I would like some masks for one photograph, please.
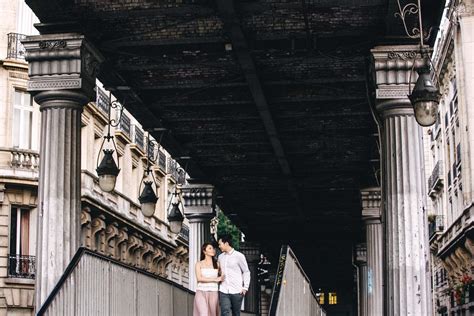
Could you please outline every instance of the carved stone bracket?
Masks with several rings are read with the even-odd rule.
[[[171,249],[169,245],[162,244],[160,240],[154,240],[136,231],[131,227],[121,226],[119,219],[108,219],[105,214],[98,214],[94,212],[88,207],[83,207],[81,215],[81,238],[83,246],[105,255],[109,256],[126,264],[132,266],[142,269],[159,276],[167,278],[173,277],[173,280],[182,284],[187,284],[188,280],[188,247],[181,245]],[[168,275],[169,265],[173,263],[176,265],[172,274]]]
[[[119,236],[118,224],[116,222],[110,223],[112,224],[107,225],[105,234],[106,234],[107,255],[112,256],[110,257],[115,257],[116,253],[116,248],[117,238],[115,237]]]
[[[105,254],[106,244],[106,240],[105,231],[106,225],[104,220],[105,218],[104,216],[100,216],[95,218],[92,220],[92,241],[93,239],[92,249],[100,253]]]
[[[89,248],[92,248],[92,235],[91,218],[90,209],[88,208],[83,208],[81,214],[81,242],[82,246]]]

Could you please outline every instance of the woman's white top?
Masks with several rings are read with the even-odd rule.
[[[198,282],[197,285],[196,290],[205,291],[218,291],[218,283],[216,282]],[[205,278],[217,278],[218,276],[218,269],[210,268],[205,268],[201,267],[201,276]]]

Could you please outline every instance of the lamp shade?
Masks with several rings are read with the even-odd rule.
[[[176,234],[180,232],[182,228],[183,220],[184,222],[184,217],[181,212],[179,208],[179,203],[172,203],[172,208],[168,215],[168,220],[170,224],[170,228],[171,232],[176,233]]]
[[[155,193],[152,187],[152,182],[148,181],[144,181],[144,188],[138,199],[141,205],[141,210],[144,216],[149,217],[153,215],[155,211],[156,202],[158,201],[158,198]]]
[[[411,94],[408,96],[414,109],[416,119],[419,125],[426,127],[432,125],[436,122],[438,115],[438,108],[440,97],[441,96],[438,90],[435,86],[431,78],[431,73],[428,67],[423,67],[418,70],[419,77]]]
[[[112,191],[115,186],[117,176],[121,170],[117,166],[114,159],[112,155],[113,155],[114,150],[108,150],[103,150],[104,156],[100,164],[96,169],[96,171],[99,177],[99,186],[103,191],[108,192]]]

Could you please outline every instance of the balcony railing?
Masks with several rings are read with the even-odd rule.
[[[158,166],[164,171],[166,172],[167,164],[166,154],[161,150],[159,150],[158,162]]]
[[[136,125],[133,125],[133,129],[134,133],[133,137],[133,141],[139,148],[144,149],[144,134],[142,130]]]
[[[96,104],[99,109],[105,114],[108,115],[110,105],[109,102],[109,98],[105,91],[99,87],[97,85],[96,90],[97,88]]]
[[[443,184],[443,164],[442,160],[438,160],[438,161],[433,169],[432,173],[428,181],[429,193],[432,194],[439,191],[442,188]]]
[[[441,232],[444,230],[444,217],[441,215],[436,215],[433,220],[432,219],[429,223],[429,238],[431,239],[436,233]]]
[[[129,137],[131,136],[131,119],[124,113],[123,113],[120,120],[118,128],[126,135]]]
[[[181,230],[179,234],[183,239],[188,240],[189,240],[189,227],[185,225],[183,225]]]
[[[24,47],[21,42],[21,40],[25,39],[27,35],[16,33],[11,33],[7,34],[8,43],[7,50],[7,59],[19,59],[24,60],[26,51]]]
[[[6,152],[10,152],[11,157],[10,162],[11,167],[15,169],[24,169],[34,171],[38,171],[39,164],[40,160],[38,152],[32,150],[11,148],[13,149],[4,148],[0,148],[0,151]]]
[[[16,278],[22,278],[35,279],[36,271],[36,260],[35,256],[10,255],[8,257],[8,273],[9,277]]]

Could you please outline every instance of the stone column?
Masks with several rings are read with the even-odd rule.
[[[356,244],[355,262],[359,269],[358,281],[359,303],[359,316],[368,316],[368,306],[367,302],[368,292],[368,280],[367,257],[367,253],[366,244]]]
[[[259,301],[258,299],[260,295],[260,290],[258,282],[258,272],[257,270],[260,259],[260,247],[256,244],[246,242],[240,244],[240,251],[245,255],[251,275],[250,283],[249,288],[244,300],[244,310],[248,312],[254,313],[258,313],[258,305]]]
[[[56,284],[79,247],[81,207],[80,174],[81,142],[81,116],[82,106],[86,104],[94,94],[95,78],[99,63],[103,58],[85,41],[84,37],[77,34],[54,34],[28,37],[23,43],[27,52],[26,58],[29,63],[29,76],[28,89],[40,106],[41,114],[40,168],[39,183],[39,210],[37,242],[36,308],[40,307]]]
[[[210,221],[215,215],[215,211],[213,205],[213,198],[214,186],[207,184],[187,184],[182,189],[182,193],[184,201],[184,213],[190,224],[189,231],[189,288],[194,291],[196,287],[195,263],[200,260],[201,246],[206,242],[211,242]]]
[[[366,236],[368,285],[367,288],[367,316],[374,316],[383,315],[383,241],[381,217],[381,195],[380,188],[368,188],[361,190],[362,210],[362,216],[365,224]]]
[[[376,79],[376,109],[382,120],[382,163],[385,247],[385,315],[391,316],[406,315],[414,316],[423,315],[431,315],[431,295],[429,277],[429,250],[427,222],[424,212],[425,198],[425,189],[422,136],[422,129],[415,120],[412,106],[407,98],[410,73],[415,56],[419,58],[417,46],[380,46],[372,49]],[[416,76],[412,75],[412,81],[416,81]]]

